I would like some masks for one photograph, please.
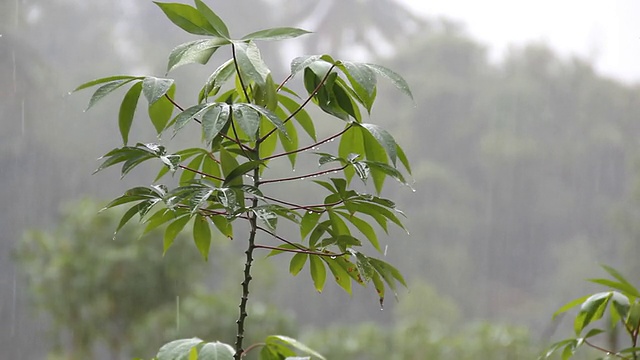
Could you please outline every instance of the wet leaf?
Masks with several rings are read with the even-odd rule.
[[[413,100],[413,96],[409,86],[405,79],[401,76],[393,71],[383,66],[369,63],[365,65],[372,69],[375,73],[384,77],[390,80],[394,86],[400,90],[403,93],[409,97]]]
[[[169,19],[169,20],[182,29],[191,34],[199,35],[220,36],[217,30],[211,25],[206,17],[195,8],[188,5],[176,3],[162,3],[153,1],[155,4],[161,8],[161,9]]]
[[[178,218],[170,224],[166,228],[163,241],[163,254],[165,254],[177,236],[183,229],[191,217],[187,215]]]
[[[257,31],[246,35],[241,40],[281,40],[295,38],[309,33],[311,32],[302,29],[289,27],[277,27],[279,28],[274,28]]]
[[[316,256],[309,256],[310,266],[310,271],[311,277],[315,287],[316,291],[322,292],[326,279],[326,270],[322,261]]]
[[[200,253],[205,261],[208,260],[208,256],[211,242],[211,230],[209,224],[208,218],[199,214],[197,214],[194,219],[193,234],[195,244]]]
[[[203,15],[219,36],[229,39],[230,35],[229,31],[223,20],[214,12],[201,0],[195,0],[196,7],[199,12]]]
[[[143,81],[143,86],[142,91],[149,103],[149,105],[152,105],[167,93],[174,83],[174,79],[169,79],[153,77],[145,77]]]
[[[270,73],[269,69],[263,61],[258,48],[252,41],[248,42],[239,42],[235,43],[237,63],[243,77],[245,81],[252,80],[256,82],[259,86],[265,86],[267,77]]]
[[[230,108],[228,104],[222,103],[210,107],[205,111],[202,112],[202,118],[201,123],[203,131],[204,141],[207,145],[211,144],[214,138],[224,129],[230,118]]]
[[[175,340],[168,343],[162,346],[156,356],[158,360],[187,360],[191,349],[199,345],[204,341],[198,338],[192,338],[190,339],[185,339]]]
[[[233,120],[236,122],[249,138],[252,142],[255,140],[259,128],[261,115],[257,111],[251,107],[244,104],[233,104],[232,107]]]
[[[195,63],[206,64],[219,47],[230,43],[230,41],[222,38],[215,38],[211,39],[203,39],[187,42],[179,45],[170,52],[167,68],[167,73],[183,65]]]
[[[94,93],[90,99],[87,108],[84,110],[86,111],[93,107],[96,103],[112,92],[136,79],[134,78],[127,78],[129,79],[118,80],[107,83],[98,88]]]
[[[298,253],[293,256],[290,262],[289,270],[291,274],[295,276],[296,275],[302,270],[306,262],[309,255],[302,253]]]
[[[119,128],[124,145],[127,145],[128,141],[128,137],[138,102],[142,89],[142,82],[138,82],[133,85],[125,95],[119,109],[119,116],[118,118]]]

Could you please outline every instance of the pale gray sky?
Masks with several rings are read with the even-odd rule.
[[[520,1],[510,0],[400,0],[426,15],[432,17],[444,16],[465,23],[470,34],[490,47],[492,56],[498,60],[510,44],[520,44],[530,41],[543,41],[564,55],[576,54],[590,60],[600,72],[628,82],[640,82],[640,0],[609,0],[605,1],[553,0]]]

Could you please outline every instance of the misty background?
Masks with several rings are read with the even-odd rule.
[[[300,26],[315,33],[279,44],[260,44],[264,57],[279,80],[285,77],[292,56],[327,52],[338,58],[372,61],[396,70],[408,80],[415,98],[415,104],[383,81],[369,122],[380,124],[394,135],[412,162],[415,191],[389,183],[382,194],[394,200],[407,215],[409,236],[398,230],[381,239],[388,261],[400,268],[411,288],[400,291],[397,302],[389,298],[382,312],[370,288],[347,295],[331,283],[321,295],[316,293],[305,272],[293,278],[288,272],[288,259],[259,260],[266,286],[257,286],[255,298],[279,309],[295,331],[292,336],[326,330],[326,340],[346,327],[366,323],[379,328],[393,328],[401,316],[453,327],[473,323],[507,324],[522,332],[532,347],[540,349],[551,340],[564,338],[569,324],[551,321],[551,314],[561,305],[591,288],[583,279],[603,275],[597,264],[610,264],[638,283],[640,192],[638,137],[640,133],[640,88],[636,79],[602,72],[595,57],[572,55],[543,40],[504,47],[499,54],[458,20],[416,10],[391,0],[359,1],[247,0],[208,2],[237,36],[267,27]],[[164,76],[167,55],[175,46],[193,38],[171,24],[151,1],[84,2],[75,0],[1,0],[0,5],[0,204],[0,350],[11,359],[45,359],[54,345],[48,330],[54,321],[32,306],[28,277],[16,261],[16,246],[28,230],[52,231],[61,223],[63,204],[91,197],[102,204],[135,185],[147,185],[155,170],[133,172],[122,181],[114,169],[92,176],[98,157],[120,144],[117,122],[118,95],[107,99],[84,114],[90,92],[68,95],[70,90],[89,80],[115,74]],[[216,264],[215,247],[199,281],[205,289],[227,293],[234,302],[240,291],[224,281],[227,273],[239,270],[243,255],[229,246],[230,264]],[[193,65],[175,71],[180,102],[193,102],[202,82],[227,54],[217,54],[208,66]],[[135,346],[126,344],[115,353],[99,342],[95,353],[108,359],[150,355],[128,354]],[[151,128],[134,124],[131,139],[149,142],[157,140]],[[186,296],[179,287],[172,296]],[[567,28],[573,19],[565,18]]]

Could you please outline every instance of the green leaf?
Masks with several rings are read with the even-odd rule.
[[[189,122],[199,115],[207,109],[212,106],[217,104],[211,104],[207,103],[205,104],[199,104],[188,108],[183,111],[176,116],[172,121],[174,125],[174,134],[176,133]]]
[[[162,3],[153,1],[157,5],[158,5],[168,18],[172,22],[179,27],[189,33],[198,35],[221,36],[209,22],[207,18],[196,9],[188,5],[176,3]]]
[[[361,130],[365,151],[365,158],[373,163],[387,163],[388,160],[385,148],[379,143],[375,137],[365,130]],[[372,169],[371,164],[368,164],[371,171],[370,174],[374,182],[375,187],[377,194],[381,193],[386,178],[386,174],[376,169]]]
[[[579,312],[574,321],[574,329],[577,336],[579,336],[583,329],[592,322],[600,319],[603,315],[607,305],[613,294],[613,292],[602,292],[591,295],[582,305]]]
[[[308,113],[303,109],[299,110],[300,106],[296,101],[279,93],[278,97],[278,101],[291,113],[298,111],[295,115],[294,118],[311,138],[315,141],[317,141],[315,128],[312,120]]]
[[[209,96],[217,94],[222,85],[232,77],[235,73],[235,64],[231,58],[221,65],[210,75],[201,92],[198,101],[200,103]]]
[[[620,350],[615,354],[632,354],[636,353],[636,354],[640,353],[640,347],[631,347]]]
[[[322,261],[316,256],[309,256],[310,264],[310,273],[316,290],[321,293],[324,287],[326,279],[326,270]]]
[[[130,80],[143,79],[143,77],[139,77],[124,75],[119,75],[117,76],[112,76],[96,79],[82,84],[73,90],[72,92],[74,92],[101,84],[108,83],[120,80]]]
[[[186,215],[178,218],[170,224],[166,228],[163,241],[163,256],[166,252],[173,243],[178,234],[182,231],[185,226],[191,217]]]
[[[385,150],[395,167],[397,155],[397,144],[394,139],[387,131],[383,129],[380,126],[373,124],[362,123],[358,125],[367,130],[378,142]]]
[[[277,214],[269,209],[270,205],[254,208],[253,207],[253,212],[257,217],[259,219],[271,230],[275,230],[277,226],[277,222],[278,218]]]
[[[109,152],[99,159],[107,158],[94,172],[94,174],[106,168],[122,162],[124,162],[121,172],[121,176],[123,177],[134,167],[144,161],[155,157],[156,155],[138,147],[126,147],[115,149]]]
[[[329,56],[327,55],[304,55],[306,56],[297,57],[292,60],[290,65],[291,77],[295,76],[298,72],[304,69],[314,63],[318,61],[322,61],[328,64],[329,67],[336,62]]]
[[[609,287],[613,289],[619,290],[628,295],[636,297],[640,297],[640,294],[637,293],[638,290],[629,283],[623,283],[608,279],[588,279],[588,281]]]
[[[112,81],[103,85],[96,90],[89,101],[89,103],[85,111],[87,111],[95,105],[96,103],[115,90],[132,81],[136,78],[128,78],[130,79]]]
[[[199,351],[197,360],[233,360],[235,352],[234,348],[227,344],[216,341],[207,343],[202,346]]]
[[[277,27],[279,28],[274,28],[257,31],[244,36],[241,40],[281,40],[295,38],[309,33],[311,32],[302,29],[289,27]]]
[[[201,123],[203,131],[204,142],[208,145],[210,145],[214,138],[219,134],[222,129],[224,129],[230,118],[230,106],[224,103],[220,103],[208,108],[203,113]]]
[[[565,346],[562,353],[562,360],[566,360],[573,356],[580,345],[580,344],[577,340],[573,340],[573,341]]]
[[[284,151],[288,153],[287,156],[290,162],[292,169],[295,169],[297,156],[298,155],[299,143],[297,132],[293,122],[289,121],[285,123],[286,135],[280,132],[277,133]]]
[[[382,310],[384,306],[385,294],[385,289],[384,284],[379,274],[374,272],[372,276],[372,281],[377,294],[378,294],[380,306]]]
[[[289,346],[317,358],[321,360],[327,360],[323,356],[314,350],[310,348],[306,345],[295,339],[286,336],[280,335],[272,335],[265,338],[265,343],[269,346],[273,345],[282,344]]]
[[[228,220],[223,216],[222,216],[216,215],[218,216],[212,216],[211,219],[214,224],[220,233],[230,239],[233,239],[233,230],[231,222]]]
[[[195,0],[196,7],[199,12],[203,15],[215,30],[217,34],[225,38],[230,38],[230,34],[228,29],[226,25],[221,18],[206,5],[203,1],[199,0]]]
[[[223,185],[224,186],[235,184],[234,180],[239,179],[243,175],[257,168],[263,164],[263,162],[258,160],[252,160],[254,161],[249,161],[239,165],[233,169],[230,170],[226,176]]]
[[[356,166],[360,163],[365,164],[369,170],[373,170],[378,171],[383,174],[390,176],[395,179],[402,184],[411,188],[413,187],[409,184],[406,180],[402,174],[395,168],[388,165],[384,163],[373,161],[364,161],[353,164]]]
[[[254,42],[250,41],[248,42],[236,42],[235,45],[237,63],[244,80],[252,80],[260,86],[265,86],[267,77],[270,73],[269,69],[263,61],[258,48]]]
[[[149,105],[152,105],[167,93],[174,83],[174,79],[170,79],[151,77],[145,77],[143,81],[143,87],[142,91],[149,103]]]
[[[353,100],[350,90],[342,78],[336,77],[335,81],[330,88],[328,104],[320,104],[326,107],[322,109],[346,121],[348,120],[348,118],[344,118],[341,113],[343,112],[354,118],[356,122],[360,123],[362,120],[361,114],[357,105]],[[337,104],[337,109],[335,106]]]
[[[164,156],[160,156],[161,161],[168,167],[170,172],[175,172],[178,168],[180,161],[181,160],[179,155],[168,155]]]
[[[196,246],[199,251],[205,260],[207,262],[210,248],[211,240],[211,231],[209,225],[208,218],[199,214],[197,214],[194,220],[193,235]]]
[[[116,236],[119,231],[134,215],[139,213],[140,209],[140,204],[136,204],[127,210],[123,215],[114,233],[113,238],[115,239]]]
[[[203,39],[187,42],[179,45],[170,52],[167,68],[167,73],[180,66],[194,63],[205,64],[209,61],[211,57],[219,47],[230,43],[230,41],[222,38],[215,38],[211,39]]]
[[[296,353],[292,350],[283,344],[275,343],[270,344],[265,344],[261,350],[259,360],[285,360],[296,355]]]
[[[626,292],[636,297],[640,297],[640,291],[633,286],[625,277],[612,267],[602,264],[603,269],[612,276],[625,285],[626,290],[620,289],[621,291]]]
[[[274,153],[278,143],[278,136],[271,136],[265,137],[269,134],[274,130],[276,130],[275,126],[268,122],[265,122],[260,126],[259,133],[260,138],[265,139],[260,143],[259,154],[259,158],[265,158],[270,156]]]
[[[364,156],[365,150],[364,141],[362,135],[362,128],[357,126],[347,125],[351,127],[343,134],[343,135],[340,139],[338,153],[341,158],[348,158],[350,154],[359,154]],[[347,181],[350,181],[355,173],[355,170],[351,167],[347,167],[344,171]]]
[[[291,274],[295,276],[296,275],[302,270],[309,256],[307,254],[301,253],[296,253],[292,258],[290,262],[289,270]]]
[[[272,111],[275,111],[278,107],[278,99],[277,86],[273,80],[272,74],[268,74],[266,79],[265,86],[257,86],[253,89],[253,93],[254,103]]]
[[[232,104],[232,112],[234,121],[236,122],[249,138],[250,140],[254,141],[256,137],[260,123],[260,119],[261,115],[254,109],[246,104]]]
[[[402,148],[398,145],[397,146],[396,151],[398,158],[401,162],[405,168],[408,173],[411,174],[412,172],[410,164],[407,157],[404,152]]]
[[[356,216],[351,215],[340,212],[336,212],[352,223],[369,241],[380,253],[382,251],[379,244],[376,233],[373,227],[367,222],[363,220]]]
[[[338,65],[347,76],[347,78],[354,90],[358,100],[360,101],[370,114],[376,95],[376,73],[365,64],[345,61]]]
[[[582,297],[573,300],[560,307],[555,313],[554,311],[553,318],[554,318],[563,313],[577,306],[582,304],[584,301],[590,297],[590,295],[587,295]]]
[[[349,294],[353,293],[352,292],[351,283],[351,278],[344,268],[338,264],[338,260],[334,257],[322,257],[322,260],[326,262],[333,276],[336,283]]]
[[[365,65],[372,69],[375,73],[384,77],[385,77],[391,81],[393,85],[397,88],[403,93],[408,96],[413,100],[413,96],[411,92],[410,88],[408,84],[400,75],[389,69],[385,67],[379,65],[367,63]]]
[[[286,137],[288,137],[288,134],[284,125],[283,121],[273,112],[263,107],[253,104],[244,104],[247,106],[252,108],[257,111],[264,116],[270,122]]]
[[[373,258],[368,258],[369,263],[382,278],[389,287],[397,297],[396,290],[396,281],[401,283],[403,286],[407,287],[406,282],[400,272],[396,268],[389,264],[381,260]]]
[[[349,205],[349,211],[360,212],[368,215],[372,217],[380,226],[386,233],[388,233],[387,220],[385,216],[380,212],[380,208],[372,206],[369,206],[369,204],[363,203],[354,203]]]
[[[179,185],[186,185],[190,182],[195,178],[196,174],[195,172],[183,169],[179,181]],[[200,154],[192,159],[187,165],[188,169],[199,170],[206,155],[204,154]]]
[[[185,339],[175,340],[168,343],[162,346],[156,356],[158,360],[188,360],[191,349],[199,345],[204,341],[198,338],[192,338],[190,339]]]
[[[119,109],[119,115],[118,119],[119,127],[123,142],[124,145],[127,145],[128,141],[128,137],[134,116],[138,101],[140,95],[142,90],[142,82],[138,82],[133,85],[125,95]]]
[[[358,270],[360,276],[362,280],[366,283],[368,283],[374,275],[375,271],[374,267],[370,263],[368,258],[360,252],[350,249],[351,254],[356,257],[356,266]]]
[[[148,107],[149,116],[153,125],[156,130],[157,134],[160,134],[166,127],[173,114],[174,106],[169,99],[163,96]],[[173,98],[175,91],[175,85],[171,85],[169,89],[165,94],[171,98]]]
[[[321,217],[321,213],[313,211],[307,211],[302,218],[300,227],[301,239],[304,239],[311,231],[316,225]]]
[[[149,217],[146,221],[146,226],[142,234],[147,234],[152,230],[176,218],[176,213],[169,209],[164,208],[159,210]]]

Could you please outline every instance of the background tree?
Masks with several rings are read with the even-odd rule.
[[[304,0],[293,3],[279,1],[279,5],[286,10],[279,13],[283,18],[298,19],[301,26],[311,29],[319,34],[320,40],[305,39],[302,43],[302,53],[319,53],[330,51],[341,56],[356,54],[366,59],[388,55],[399,45],[407,43],[410,35],[427,29],[427,22],[396,1],[392,0],[373,0],[369,1],[353,0],[332,0],[321,2]]]
[[[143,226],[126,226],[114,239],[114,231],[122,214],[115,211],[97,214],[102,207],[94,201],[85,200],[68,204],[62,212],[60,224],[53,232],[38,230],[27,232],[18,247],[16,256],[24,272],[33,304],[50,319],[52,336],[58,353],[67,354],[69,359],[83,359],[95,357],[93,352],[98,342],[103,341],[112,354],[111,359],[117,359],[136,335],[133,327],[155,310],[170,305],[175,310],[177,298],[190,294],[204,273],[204,263],[198,261],[197,253],[184,242],[188,241],[187,236],[181,236],[175,243],[182,251],[163,255],[161,240],[157,231],[140,237]]]

